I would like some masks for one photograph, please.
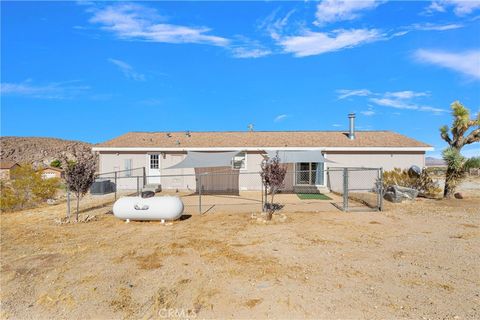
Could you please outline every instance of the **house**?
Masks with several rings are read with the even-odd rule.
[[[288,165],[288,170],[294,173],[286,177],[286,184],[321,187],[326,185],[326,168],[331,167],[381,167],[385,170],[391,170],[396,167],[407,168],[413,165],[425,167],[425,152],[434,149],[429,145],[392,131],[354,131],[354,114],[350,114],[350,131],[255,131],[237,132],[233,131],[221,132],[130,132],[95,146],[91,149],[99,154],[99,173],[118,171],[117,189],[135,189],[138,182],[129,176],[138,176],[140,172],[132,169],[145,167],[148,184],[161,184],[162,189],[175,189],[196,190],[196,174],[208,172],[214,172],[213,168],[170,168],[185,160],[188,152],[220,153],[230,151],[237,151],[232,158],[230,168],[223,167],[223,172],[237,173],[239,176],[236,181],[240,190],[261,190],[261,183],[257,173],[254,178],[248,175],[260,172],[266,152],[278,150],[315,151],[331,162],[297,162]],[[300,169],[303,174],[296,174]]]
[[[8,180],[11,178],[11,174],[12,170],[20,166],[18,163],[9,161],[5,161],[1,160],[0,163],[0,180]]]
[[[38,171],[42,172],[41,173],[42,179],[58,178],[61,179],[64,177],[64,170],[60,168],[52,167],[46,167]]]

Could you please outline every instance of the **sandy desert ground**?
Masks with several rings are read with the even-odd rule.
[[[249,213],[219,212],[187,216],[183,220],[163,225],[158,222],[122,222],[108,214],[111,205],[100,206],[87,213],[98,218],[88,223],[57,225],[54,220],[64,215],[65,204],[57,205],[1,215],[1,318],[22,319],[55,318],[83,319],[164,318],[249,318],[402,319],[480,319],[480,196],[477,182],[465,189],[467,200],[436,200],[418,199],[415,203],[388,205],[385,212],[366,212],[344,213],[334,209],[314,213],[284,212],[288,219],[267,224],[256,222]],[[100,200],[86,199],[85,205],[94,205]]]

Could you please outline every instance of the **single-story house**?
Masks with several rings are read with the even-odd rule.
[[[267,152],[274,150],[315,151],[320,152],[327,161],[319,163],[313,162],[297,162],[288,165],[288,170],[292,172],[303,170],[307,173],[287,175],[286,182],[295,185],[310,185],[320,187],[327,185],[325,172],[328,167],[381,167],[385,170],[391,170],[396,167],[407,168],[413,165],[425,167],[425,151],[434,150],[431,146],[401,134],[389,131],[354,131],[354,115],[350,115],[350,131],[261,131],[193,132],[131,132],[97,145],[91,149],[99,154],[99,173],[121,171],[117,184],[117,189],[136,189],[137,181],[127,177],[139,175],[132,169],[146,167],[147,184],[161,184],[162,189],[173,189],[196,190],[195,174],[213,172],[212,168],[170,168],[185,160],[188,152],[217,153],[231,151],[239,151],[231,158],[231,167],[222,169],[239,173],[238,182],[239,190],[261,190],[261,182],[258,174],[252,179],[253,174],[261,171],[261,164]]]
[[[10,161],[6,161],[2,160],[0,162],[0,179],[3,180],[9,180],[11,177],[11,171],[16,168],[21,166],[18,163]]]
[[[52,167],[46,167],[42,169],[40,169],[41,175],[43,179],[57,178],[62,179],[64,176],[64,170],[60,168]]]

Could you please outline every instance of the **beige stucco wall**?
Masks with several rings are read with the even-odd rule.
[[[384,170],[391,170],[395,167],[404,168],[408,168],[412,165],[416,165],[420,167],[424,167],[425,156],[424,152],[408,153],[394,152],[390,153],[372,152],[325,152],[326,158],[336,163],[327,163],[324,167],[383,167]],[[183,160],[186,156],[186,152],[171,152],[166,154],[158,153],[160,156],[161,179],[160,183],[163,189],[173,189],[195,191],[196,187],[195,171],[193,168],[183,169],[165,169]],[[132,168],[137,168],[146,167],[146,174],[149,175],[148,166],[148,153],[144,152],[100,152],[100,173],[125,170],[125,159],[132,159]],[[239,184],[240,190],[261,190],[261,179],[258,173],[261,169],[261,164],[263,157],[261,152],[247,152],[247,158],[246,169],[240,171]],[[118,176],[117,189],[136,189],[137,181],[135,177],[129,178],[123,173]],[[374,173],[369,174],[365,173],[352,173],[352,180],[362,181],[362,179],[369,182],[375,180]],[[294,174],[289,173],[286,177],[286,185],[290,186],[294,184]],[[135,170],[132,174],[133,176],[142,175],[143,170]],[[293,165],[290,165],[288,170],[293,171]],[[142,179],[139,184],[142,185]]]
[[[383,168],[384,172],[396,168],[407,169],[414,165],[418,166],[422,169],[425,165],[425,152],[393,152],[389,153],[373,152],[346,152],[342,153],[338,152],[326,152],[326,158],[336,163],[326,163],[326,167],[334,168],[337,167],[352,167],[357,168],[361,167],[372,168]],[[374,188],[376,182],[380,175],[379,171],[359,170],[354,170],[348,172],[348,188],[359,192]],[[343,191],[343,172],[331,170],[327,174],[327,185],[331,190],[339,192]]]
[[[425,166],[425,152],[393,152],[389,153],[379,152],[326,152],[325,154],[327,159],[336,162],[334,163],[327,163],[327,167],[376,167],[378,168],[383,167],[384,171],[391,170],[396,167],[404,169],[408,169],[411,165],[416,165],[422,168]]]

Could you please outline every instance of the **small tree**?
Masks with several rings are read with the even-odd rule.
[[[283,186],[286,173],[286,168],[280,164],[280,160],[278,155],[266,161],[264,161],[261,168],[262,170],[261,175],[264,186],[270,191],[271,199],[270,204],[266,204],[268,210],[267,213],[267,219],[270,221],[275,210],[274,197],[278,190]]]
[[[68,164],[65,169],[65,180],[68,190],[74,192],[77,200],[76,205],[76,220],[78,223],[79,213],[79,204],[80,200],[89,190],[95,179],[96,163],[96,155],[89,151],[77,152],[76,150],[74,153],[76,160],[75,162],[70,161],[65,158],[63,162]]]
[[[451,128],[446,125],[440,128],[441,136],[450,146],[443,153],[444,160],[447,162],[447,167],[444,192],[444,198],[450,198],[455,192],[456,187],[464,176],[464,164],[465,160],[460,153],[461,149],[466,145],[480,141],[480,112],[477,116],[477,119],[470,119],[470,111],[459,102],[455,101],[451,106],[453,118],[453,122]],[[473,130],[469,132],[468,131],[473,128]]]
[[[60,168],[62,164],[60,160],[56,159],[54,160],[50,163],[50,165],[51,167]]]

